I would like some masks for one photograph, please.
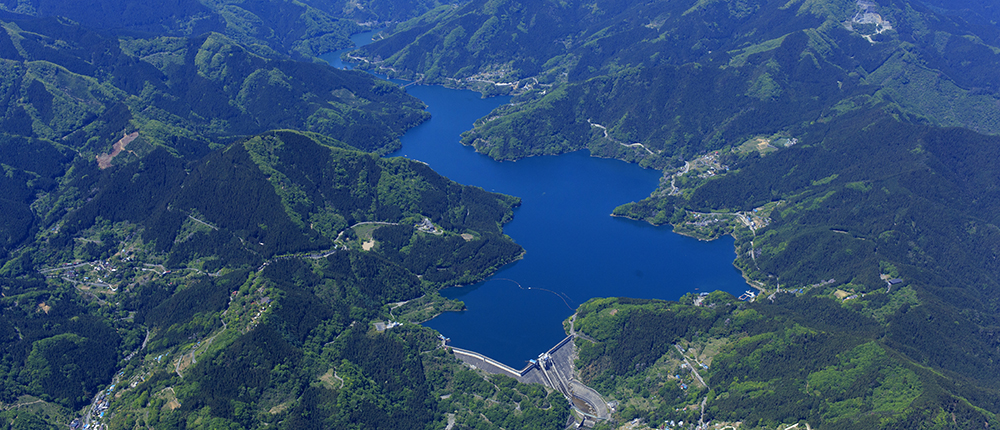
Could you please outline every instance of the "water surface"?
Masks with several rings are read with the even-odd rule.
[[[518,369],[565,336],[561,323],[582,303],[591,298],[617,296],[674,300],[689,292],[727,291],[738,296],[748,287],[732,264],[735,256],[732,237],[707,243],[672,233],[669,227],[654,227],[648,224],[609,216],[616,206],[647,197],[656,187],[661,173],[619,161],[589,157],[585,151],[555,156],[534,157],[514,162],[497,162],[460,144],[460,133],[471,128],[474,121],[510,100],[505,97],[482,99],[477,93],[434,86],[410,85],[407,91],[427,104],[432,119],[404,134],[401,150],[388,156],[403,156],[428,163],[436,171],[460,183],[521,197],[523,202],[504,231],[526,250],[525,258],[503,268],[490,279],[476,285],[445,289],[441,294],[466,302],[467,311],[446,313],[424,324],[451,338],[454,346],[475,350]],[[350,68],[339,61],[340,51],[322,57],[338,68]],[[353,37],[358,44],[369,42],[375,31]]]
[[[615,206],[647,197],[656,188],[661,172],[618,161],[591,157],[584,151],[556,156],[533,157],[513,162],[498,162],[459,144],[460,133],[471,128],[473,122],[508,100],[504,98],[483,99],[476,93],[433,86],[409,86],[408,92],[426,103],[433,119],[409,131],[402,139],[402,149],[389,156],[403,156],[428,163],[436,171],[460,183],[521,197],[523,202],[504,231],[527,251],[524,259],[503,268],[488,281],[471,286],[447,289],[441,294],[465,301],[468,311],[441,315],[425,324],[451,338],[454,346],[475,350],[517,368],[565,336],[561,323],[583,302],[594,297],[621,296],[641,298],[677,299],[685,293],[721,290],[740,295],[747,286],[732,264],[735,256],[732,237],[706,243],[672,233],[669,227],[654,227],[649,224],[610,216]]]
[[[332,66],[339,69],[353,69],[353,65],[350,63],[344,63],[340,58],[343,53],[351,51],[358,47],[366,45],[372,42],[372,38],[376,36],[383,29],[377,29],[351,35],[350,38],[356,47],[338,50],[319,56],[319,58],[327,62]]]

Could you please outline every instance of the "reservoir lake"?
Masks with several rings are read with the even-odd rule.
[[[426,103],[432,119],[402,135],[402,149],[386,156],[401,156],[428,163],[435,171],[459,183],[520,197],[523,202],[503,231],[525,249],[524,259],[505,266],[489,279],[478,284],[445,289],[440,294],[466,302],[467,311],[445,313],[423,324],[450,338],[453,346],[474,350],[518,369],[566,336],[561,322],[573,314],[576,307],[594,297],[625,297],[675,300],[686,293],[722,290],[738,296],[749,287],[732,263],[735,257],[733,238],[727,236],[709,243],[673,233],[670,226],[655,227],[647,223],[609,216],[616,206],[647,197],[656,187],[662,173],[620,161],[590,157],[586,151],[554,156],[533,157],[513,162],[498,162],[459,143],[461,132],[471,129],[474,121],[509,101],[508,97],[481,98],[478,93],[435,86],[409,85],[406,91]],[[340,51],[323,56],[335,67],[345,68],[339,60]],[[353,38],[360,45],[371,39],[371,32]]]

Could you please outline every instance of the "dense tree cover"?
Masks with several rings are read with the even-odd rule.
[[[303,393],[301,408],[317,404],[316,373],[315,354],[354,321],[360,337],[385,302],[411,299],[459,280],[472,281],[522,253],[500,230],[518,200],[456,185],[420,164],[355,152],[355,148],[385,151],[402,131],[427,118],[420,103],[395,87],[363,74],[333,70],[320,65],[264,58],[214,33],[194,39],[108,36],[54,20],[17,19],[0,32],[0,48],[4,61],[2,153],[6,175],[0,176],[5,276],[29,276],[41,267],[74,261],[98,261],[79,269],[61,269],[49,280],[10,277],[3,280],[3,402],[30,393],[56,405],[77,408],[90,401],[124,364],[128,373],[155,362],[161,369],[142,378],[149,384],[178,384],[169,375],[189,366],[192,384],[169,391],[179,410],[158,389],[123,404],[117,425],[127,426],[140,416],[165,427],[271,422],[270,409]],[[239,302],[239,311],[228,312],[234,293],[256,276],[249,270],[277,254],[331,249],[338,234],[359,221],[415,222],[426,216],[450,234],[424,242],[419,249],[434,260],[433,281],[422,281],[404,265],[403,256],[342,250],[317,261],[320,276],[284,266],[298,260],[270,261],[257,282],[267,295]],[[421,426],[439,418],[411,343],[400,340],[370,344],[371,355],[396,351],[395,360],[377,359],[356,369],[358,382],[400,371],[417,378],[381,390],[407,407],[385,409],[385,399],[372,404],[364,389],[341,389],[343,408],[328,416],[335,422],[361,421],[375,427]],[[100,170],[92,159],[122,136],[122,131],[139,133],[109,169]],[[196,362],[189,346],[203,340],[217,358]],[[320,373],[348,358],[361,362],[363,357],[345,352],[328,357]],[[250,138],[240,137],[283,125],[319,133],[281,131]],[[151,356],[121,363],[117,360],[140,347]],[[260,393],[270,393],[261,416],[255,408]],[[356,335],[343,349],[355,351],[362,342]],[[316,289],[302,289],[302,282],[317,282]],[[341,373],[349,376],[353,365],[346,362]],[[160,360],[175,357],[176,369]],[[11,417],[10,425],[24,425],[23,419]],[[219,315],[238,314],[229,324]],[[314,361],[303,363],[307,346]],[[228,148],[215,143],[240,139]],[[399,366],[403,357],[416,367]],[[284,192],[289,187],[307,194]]]
[[[738,264],[747,275],[768,285],[787,289],[814,288],[817,282],[831,280],[856,294],[868,293],[864,300],[851,303],[856,310],[870,313],[882,324],[879,347],[891,351],[888,356],[931,368],[954,379],[936,382],[915,404],[929,405],[959,391],[951,384],[963,384],[963,394],[988,411],[998,410],[987,394],[999,374],[997,341],[996,256],[1000,249],[996,215],[997,171],[990,162],[1000,145],[997,138],[962,129],[945,129],[908,124],[881,114],[852,115],[810,127],[800,140],[803,144],[764,156],[730,157],[734,172],[704,183],[682,196],[650,198],[620,209],[620,213],[651,219],[658,213],[681,210],[712,211],[750,210],[769,202],[779,202],[770,217],[771,223],[753,233],[737,230]],[[887,427],[910,428],[920,414],[878,424]],[[890,286],[879,276],[903,278],[907,294],[893,296],[902,285]],[[862,403],[840,404],[838,413],[856,412]],[[824,328],[826,332],[851,327],[842,322]],[[818,411],[816,404],[805,402],[796,407]],[[890,377],[873,369],[870,378],[885,379]],[[819,390],[817,396],[837,398],[828,391]],[[925,370],[909,369],[924,378]],[[810,320],[820,314],[811,309]],[[859,426],[874,425],[861,419]],[[805,326],[806,316],[796,321]]]
[[[57,180],[65,171],[66,165],[72,159],[68,150],[39,140],[5,134],[0,136],[0,157],[3,161],[4,175],[0,175],[0,213],[4,213],[4,222],[0,224],[0,250],[6,250],[26,240],[37,221],[29,207],[39,193],[51,192],[57,187]]]
[[[127,133],[139,133],[111,162],[134,161],[161,148],[194,160],[224,143],[273,128],[288,127],[315,131],[367,151],[386,151],[398,144],[397,135],[426,119],[421,103],[394,86],[362,73],[342,71],[316,64],[261,57],[219,34],[209,33],[196,38],[112,36],[53,19],[22,19],[6,22],[0,36],[0,125],[0,155],[4,160],[5,175],[0,175],[0,204],[10,216],[0,228],[0,253],[15,248],[44,222],[39,216],[62,216],[52,212],[55,199],[35,201],[39,193],[52,193],[59,179],[73,162],[80,171],[93,170],[93,158],[102,153],[113,154],[112,145]],[[30,215],[33,201],[39,210]]]
[[[403,21],[419,16],[433,9],[452,7],[463,3],[467,0],[361,0],[357,1],[335,0],[310,0],[304,2],[333,16],[340,18],[345,18],[355,22],[368,24],[379,23],[391,23]]]
[[[205,353],[178,377],[172,366],[143,368],[139,385],[123,392],[110,427],[124,429],[137,423],[166,428],[197,428],[223,425],[233,428],[294,428],[313,427],[336,428],[424,428],[446,424],[445,412],[455,414],[458,428],[561,428],[568,416],[569,403],[559,394],[537,385],[527,386],[507,377],[484,377],[465,368],[438,341],[431,330],[408,324],[379,334],[370,328],[382,302],[409,299],[422,292],[399,290],[408,280],[389,276],[365,277],[368,270],[385,270],[388,262],[359,251],[342,251],[323,259],[283,259],[274,261],[241,286],[228,285],[235,290],[225,312],[214,312],[213,319],[225,321],[228,328],[216,332]],[[152,342],[148,357],[169,353],[170,345]],[[262,305],[266,310],[261,317],[251,316]],[[234,280],[248,275],[244,272],[227,275]],[[409,274],[409,285],[420,286],[415,277]],[[372,282],[385,282],[371,289]]]
[[[523,94],[517,104],[499,109],[466,136],[464,142],[499,160],[588,149],[596,156],[612,157],[657,167],[677,164],[710,150],[738,145],[750,135],[799,130],[799,126],[854,110],[891,106],[918,121],[995,133],[1000,131],[992,104],[997,90],[996,27],[968,24],[964,18],[930,9],[920,2],[898,2],[872,7],[893,28],[877,35],[865,26],[845,27],[861,7],[851,2],[693,2],[547,2],[539,0],[482,1],[398,25],[390,36],[359,50],[367,65],[426,82],[474,88],[487,94],[508,91]],[[968,17],[991,13],[980,5],[966,10]]]
[[[518,199],[456,184],[432,171],[423,164],[402,159],[384,159],[351,149],[319,135],[283,131],[257,136],[213,153],[198,162],[187,164],[160,148],[138,162],[100,172],[91,165],[80,165],[52,209],[48,223],[59,223],[48,242],[56,246],[46,258],[64,258],[76,254],[107,259],[122,236],[99,243],[72,239],[108,223],[127,222],[143,226],[141,238],[166,256],[167,267],[182,267],[193,261],[207,259],[205,269],[213,271],[224,266],[257,265],[273,255],[329,249],[348,226],[364,222],[395,223],[375,237],[382,244],[374,251],[439,286],[473,281],[520,256],[522,249],[501,233],[501,225],[509,221]],[[414,233],[413,224],[425,217],[446,231],[441,234]],[[405,233],[397,238],[386,236],[400,228]]]
[[[124,34],[158,34],[185,37],[193,37],[209,32],[220,32],[253,50],[258,54],[272,57],[289,56],[307,59],[335,50],[353,46],[348,36],[363,29],[357,22],[385,21],[409,18],[422,9],[434,6],[437,2],[428,2],[418,9],[416,4],[380,20],[378,13],[351,13],[352,8],[342,1],[317,0],[302,2],[292,2],[265,0],[243,1],[206,1],[183,0],[168,2],[159,1],[139,3],[104,0],[85,4],[64,0],[0,1],[0,9],[21,14],[18,18],[37,17],[61,17],[70,19],[88,28]],[[381,12],[390,15],[377,0],[375,6],[382,6]],[[357,8],[364,8],[368,4],[358,4]]]
[[[0,11],[8,12],[10,19],[33,17],[64,17],[89,28],[124,34],[156,34],[185,37],[193,37],[209,32],[219,32],[265,56],[288,56],[307,59],[336,50],[353,46],[348,36],[369,26],[409,19],[441,5],[462,3],[462,0],[441,1],[435,0],[368,0],[358,1],[336,0],[308,0],[297,2],[274,0],[231,1],[227,0],[198,1],[194,0],[154,1],[140,3],[104,0],[87,3],[65,0],[31,0],[27,1],[5,0],[0,3]]]
[[[72,409],[85,405],[119,370],[136,385],[117,406],[113,427],[142,423],[169,428],[225,425],[252,428],[274,424],[293,429],[305,425],[370,428],[421,428],[444,419],[442,413],[457,407],[471,424],[488,408],[479,401],[438,403],[442,394],[463,392],[467,387],[449,381],[461,364],[443,350],[428,328],[406,327],[383,334],[368,333],[373,321],[385,317],[384,304],[411,300],[453,284],[478,280],[520,256],[523,250],[501,231],[520,200],[453,183],[421,163],[400,158],[384,159],[319,134],[286,130],[252,136],[188,162],[161,148],[134,162],[99,170],[90,162],[76,162],[52,193],[41,236],[4,266],[2,322],[4,403],[26,393]],[[542,429],[565,422],[569,406],[559,395],[519,388],[538,402],[504,398],[502,411],[507,427],[529,422]],[[354,224],[373,223],[375,248],[368,250],[340,236]],[[436,225],[433,232],[416,231],[414,224],[425,219]],[[40,269],[53,273],[48,278],[30,277]],[[118,360],[134,351],[140,355],[124,363]],[[44,163],[27,167],[49,174]]]
[[[178,267],[194,259],[213,256],[222,264],[259,264],[264,256],[330,248],[346,227],[362,222],[407,223],[412,224],[426,217],[452,234],[446,236],[416,235],[411,250],[408,242],[379,248],[387,256],[398,259],[418,274],[429,273],[435,282],[445,283],[470,274],[474,278],[516,258],[522,250],[501,233],[501,225],[512,218],[511,208],[519,202],[516,198],[488,193],[478,188],[465,187],[441,177],[423,164],[402,159],[385,159],[341,147],[329,147],[320,142],[337,144],[315,135],[284,131],[254,137],[211,154],[186,168],[183,162],[160,148],[141,161],[101,172],[91,166],[81,166],[63,194],[85,200],[64,202],[81,208],[63,207],[51,209],[55,213],[68,213],[52,241],[58,244],[72,244],[71,238],[102,220],[108,222],[126,221],[146,226],[142,237],[159,251],[168,253],[167,266]],[[180,236],[193,221],[211,227]],[[473,239],[465,240],[456,233],[473,234]]]
[[[310,52],[334,46],[345,26],[315,13],[339,8],[335,2],[252,2],[191,4],[177,16],[208,17],[187,28],[225,24],[228,39],[214,33],[190,39],[106,35],[54,20],[9,20],[0,33],[2,136],[5,175],[0,178],[2,269],[3,278],[4,401],[27,392],[66,406],[80,406],[119,369],[132,386],[114,401],[112,427],[411,427],[444,426],[444,413],[455,413],[457,427],[550,428],[564,424],[567,405],[559,395],[462,371],[428,330],[407,326],[376,334],[370,323],[387,317],[385,303],[407,300],[449,284],[475,280],[521,253],[500,230],[517,200],[454,184],[421,165],[360,154],[347,147],[386,151],[401,131],[426,117],[399,89],[364,76],[275,59],[274,49]],[[673,198],[653,198],[628,208],[630,215],[664,220],[685,210],[746,210],[782,200],[768,228],[739,234],[739,264],[751,278],[771,286],[804,287],[833,278],[802,296],[783,294],[747,306],[715,294],[699,306],[618,299],[583,306],[577,327],[599,343],[580,342],[583,374],[601,389],[655,399],[653,409],[628,405],[620,417],[692,420],[693,409],[679,409],[709,398],[709,417],[765,425],[802,420],[828,428],[899,428],[996,425],[997,398],[996,277],[995,140],[964,130],[909,125],[915,123],[957,125],[995,133],[996,29],[964,23],[978,10],[946,15],[903,1],[878,8],[896,29],[868,41],[840,25],[856,12],[852,2],[783,2],[549,3],[475,1],[465,8],[442,8],[397,28],[397,34],[371,49],[401,71],[422,73],[424,81],[497,89],[534,90],[465,137],[498,159],[579,149],[656,166],[675,165],[706,150],[734,148],[753,134],[792,133],[803,143],[764,157],[731,157],[735,172]],[[651,377],[666,359],[677,360],[672,344],[706,339],[726,343],[707,375],[711,391]],[[46,281],[30,276],[60,263],[97,260],[121,265],[95,284],[58,270]],[[129,131],[140,133],[107,171],[96,168],[92,158]],[[362,252],[352,225],[366,220],[387,224],[369,232],[375,247]],[[425,217],[442,231],[426,234],[411,227]],[[880,273],[906,279],[884,293]],[[173,25],[154,12],[145,28]],[[258,133],[281,126],[318,132]],[[116,362],[145,343],[138,358]],[[347,249],[331,250],[338,238],[349,239]],[[249,49],[229,41],[264,41]]]
[[[603,342],[598,344],[583,343],[580,353],[584,377],[588,379],[604,392],[613,391],[615,377],[630,377],[649,367],[672,348],[672,344],[682,337],[690,338],[701,332],[707,332],[721,313],[680,305],[671,306],[665,302],[653,302],[623,298],[594,300],[578,308],[576,326],[583,332]],[[614,310],[612,318],[607,317]]]
[[[678,197],[651,198],[623,209],[641,217],[654,217],[657,212],[678,208],[702,211],[750,210],[770,201],[782,201],[771,215],[771,224],[753,234],[738,233],[739,265],[750,277],[772,285],[795,288],[834,278],[838,283],[850,282],[863,292],[887,288],[879,276],[890,265],[898,276],[914,283],[927,306],[946,315],[967,314],[956,320],[979,335],[962,336],[967,347],[961,352],[921,343],[906,348],[926,361],[966,367],[943,356],[947,354],[964,354],[973,362],[995,343],[992,333],[998,309],[995,297],[998,245],[996,167],[988,162],[999,147],[997,139],[960,129],[943,129],[910,125],[879,115],[847,118],[816,126],[803,138],[804,144],[760,158],[755,156],[735,163],[736,172],[702,184],[687,199]],[[925,328],[906,327],[923,332],[940,330],[937,323],[927,323]],[[904,335],[900,336],[914,343],[923,336]]]
[[[122,309],[136,312],[135,318],[156,333],[150,340],[149,349],[159,349],[183,343],[190,339],[206,335],[220,326],[219,321],[211,316],[222,310],[228,303],[229,292],[245,280],[247,275],[246,270],[238,270],[216,278],[205,277],[188,280],[181,289],[174,289],[172,285],[161,282],[146,284],[140,293],[126,298],[127,304],[123,303]]]
[[[50,140],[65,138],[67,145],[86,151],[109,151],[110,144],[122,137],[122,132],[138,131],[141,137],[129,149],[143,156],[151,145],[171,146],[183,137],[208,145],[208,140],[253,134],[274,128],[287,127],[316,131],[342,140],[364,150],[379,150],[390,144],[399,133],[427,118],[421,103],[393,87],[365,74],[332,69],[323,65],[261,57],[216,32],[189,39],[165,37],[115,37],[46,19],[11,22],[1,38],[10,38],[5,66],[4,111],[9,133]]]
[[[556,391],[548,392],[538,384],[521,384],[506,375],[491,375],[488,380],[482,379],[479,375],[471,371],[462,369],[454,373],[453,388],[459,392],[443,402],[456,413],[455,427],[463,429],[564,429],[570,404]]]
[[[542,67],[548,60],[565,52],[562,46],[550,42],[578,31],[580,27],[590,23],[596,18],[578,4],[542,2],[533,3],[472,1],[447,12],[435,11],[425,17],[397,25],[393,34],[377,44],[362,47],[359,54],[373,58],[385,58],[386,64],[400,71],[424,73],[430,81],[435,83],[449,77],[467,78],[492,67],[496,78],[509,82],[537,75],[549,71]]]
[[[84,301],[70,288],[50,288],[40,279],[4,279],[1,283],[4,295],[2,300],[3,312],[0,316],[0,341],[3,345],[2,371],[3,387],[1,402],[12,402],[21,394],[28,392],[47,400],[76,408],[89,402],[91,395],[103,386],[115,371],[122,346],[122,337],[111,322]]]
[[[248,140],[244,146],[270,180],[290,215],[305,222],[314,220],[320,211],[333,212],[337,216],[335,224],[353,225],[364,221],[397,222],[412,216],[423,215],[446,230],[461,232],[465,230],[499,233],[501,224],[511,220],[510,208],[520,202],[517,198],[489,193],[478,188],[462,186],[439,175],[424,164],[401,159],[384,159],[368,154],[362,156],[353,150],[333,149],[317,144],[311,136],[296,133],[277,132]]]
[[[891,310],[893,322],[887,328],[871,317],[873,308],[885,306],[891,294],[877,293],[842,304],[828,293],[831,289],[803,295],[781,293],[752,303],[738,302],[723,292],[700,298],[700,305],[693,304],[695,296],[685,296],[680,303],[627,299],[593,299],[578,308],[576,328],[597,342],[579,339],[580,354],[578,362],[586,378],[613,395],[630,394],[646,400],[626,404],[623,398],[623,419],[642,418],[654,423],[669,420],[699,419],[686,411],[707,396],[707,418],[725,421],[742,421],[744,426],[771,428],[778,423],[807,422],[814,428],[942,428],[996,425],[995,409],[1000,396],[992,382],[973,383],[975,376],[958,376],[898,349],[893,327],[915,311],[899,307]],[[721,350],[711,358],[710,366],[698,369],[711,391],[685,376],[690,369],[669,367],[666,363],[681,358],[673,344],[700,345],[722,342]],[[657,346],[645,362],[637,365],[621,359],[635,356],[634,351],[648,350],[652,344]],[[935,336],[939,348],[962,343]],[[691,385],[680,385],[673,372]],[[647,324],[666,330],[644,330]],[[965,361],[965,357],[953,357],[954,362]],[[980,369],[980,375],[997,372]]]
[[[378,157],[397,143],[396,136],[427,118],[421,103],[395,86],[364,74],[286,60],[270,48],[307,55],[332,47],[349,25],[327,19],[313,4],[347,13],[334,2],[180,3],[176,10],[143,11],[148,5],[99,4],[90,9],[67,7],[85,26],[58,19],[33,19],[5,14],[0,40],[1,155],[5,174],[0,176],[2,307],[0,322],[2,399],[8,405],[25,395],[40,397],[45,410],[60,409],[58,414],[28,412],[2,416],[1,426],[41,428],[106,395],[112,406],[102,421],[114,428],[282,427],[424,428],[446,424],[445,413],[457,414],[459,428],[478,428],[484,413],[505,428],[557,428],[567,421],[569,405],[559,394],[505,380],[489,400],[467,384],[487,380],[466,371],[430,330],[411,325],[378,334],[372,322],[389,318],[387,303],[411,300],[450,285],[478,280],[522,255],[523,250],[501,231],[520,200],[453,183],[419,162]],[[375,10],[354,15],[405,17],[439,3],[414,1],[411,9],[361,1]],[[53,13],[60,1],[0,3],[42,16]],[[93,159],[132,131],[128,147],[118,145],[110,167]],[[365,233],[375,248],[361,247],[353,225],[384,227]],[[130,25],[115,26],[115,14],[146,14]],[[225,31],[186,38],[174,36],[208,30]],[[418,232],[413,225],[426,220],[435,228]],[[276,18],[254,23],[256,13]],[[85,27],[112,28],[113,32],[96,32]],[[167,36],[137,35],[135,29]]]
[[[372,236],[380,243],[377,252],[394,261],[400,261],[408,270],[421,275],[423,280],[441,284],[468,283],[478,280],[477,268],[490,267],[492,271],[518,258],[523,250],[500,234],[491,232],[469,239],[456,235],[439,235],[414,233],[413,227],[408,225],[401,225],[378,228]]]

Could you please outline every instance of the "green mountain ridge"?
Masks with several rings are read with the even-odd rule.
[[[520,200],[453,183],[417,161],[379,158],[318,134],[277,131],[255,136],[188,163],[159,148],[138,161],[100,171],[91,164],[75,166],[60,200],[76,207],[3,266],[4,392],[4,403],[27,393],[75,409],[85,405],[120,368],[135,384],[118,389],[132,402],[115,400],[114,427],[140,419],[157,426],[198,418],[213,422],[270,423],[296,427],[302,411],[274,411],[280,404],[327,408],[313,417],[318,422],[365,422],[417,429],[442,417],[431,402],[430,390],[452,390],[449,380],[426,381],[419,353],[435,352],[437,366],[448,372],[459,371],[457,361],[444,355],[427,329],[405,328],[402,335],[366,335],[372,321],[383,316],[385,303],[416,301],[435,308],[446,304],[436,290],[458,283],[476,282],[524,253],[501,229]],[[387,372],[400,380],[371,393],[315,384],[328,369],[345,383],[371,384]],[[152,420],[142,408],[163,394],[165,385],[183,409],[169,408]],[[549,405],[547,391],[521,387],[521,391]],[[413,226],[425,219],[436,225],[436,232],[420,232]],[[357,406],[339,405],[338,394],[363,402]],[[374,224],[379,228],[362,238],[362,226]],[[129,350],[140,353],[140,359],[122,359]],[[101,362],[86,363],[90,354],[101,354]],[[288,368],[283,377],[270,368]]]
[[[201,136],[223,139],[265,131],[268,125],[292,127],[325,133],[337,138],[349,138],[365,150],[384,150],[403,129],[424,120],[423,105],[392,86],[362,74],[332,70],[325,66],[259,57],[220,35],[210,34],[195,39],[169,38],[136,39],[111,37],[47,20],[8,23],[3,43],[6,69],[7,133],[52,140],[62,139],[71,148],[93,151],[103,150],[107,146],[86,146],[95,133],[108,133],[105,139],[112,140],[112,132],[96,129],[103,123],[122,123],[134,117],[141,135],[151,134],[152,143],[170,147],[171,128],[196,130],[184,137],[197,140]],[[352,130],[348,122],[355,110],[372,110],[366,123],[383,122],[386,130],[371,129],[356,137],[337,134]],[[128,108],[126,118],[102,118],[102,114],[119,112],[112,108]],[[373,100],[399,105],[396,109],[368,106]],[[403,127],[395,126],[393,114],[403,118]],[[93,56],[95,49],[108,50],[99,56]],[[343,91],[349,84],[358,89]],[[370,134],[368,143],[359,139]],[[112,131],[119,134],[124,125]],[[150,122],[151,131],[143,129]]]
[[[980,3],[962,11],[950,4],[891,1],[864,4],[852,1],[758,2],[725,1],[625,3],[482,1],[397,26],[387,37],[351,55],[365,66],[423,82],[477,89],[485,94],[516,93],[513,103],[478,121],[462,140],[496,160],[588,149],[592,155],[622,159],[665,171],[660,187],[647,199],[616,208],[615,215],[673,225],[677,231],[707,239],[730,233],[736,237],[737,265],[760,294],[754,304],[686,297],[682,303],[710,307],[632,319],[609,318],[613,333],[581,329],[598,343],[582,342],[578,366],[586,380],[622,404],[619,420],[639,419],[654,428],[665,420],[737,422],[754,429],[807,423],[817,428],[966,428],[996,424],[997,326],[997,222],[995,169],[991,164],[997,143],[997,29]],[[709,391],[690,379],[664,378],[681,363],[669,343],[697,344],[726,367],[707,370]],[[627,315],[632,304],[655,303],[621,298],[601,313]],[[739,312],[724,309],[755,309],[752,320],[731,328]],[[703,327],[685,317],[719,311]],[[594,299],[578,311],[579,316],[604,299]],[[688,328],[676,333],[662,331],[675,326]]]
[[[580,366],[587,381],[620,402],[622,420],[640,420],[651,424],[671,421],[741,423],[741,428],[772,428],[808,424],[813,428],[973,428],[996,425],[997,392],[991,382],[997,373],[984,372],[962,375],[940,371],[912,359],[893,338],[901,334],[891,326],[911,326],[927,315],[895,296],[870,295],[846,307],[826,298],[778,294],[763,302],[738,302],[727,294],[713,293],[708,296],[687,295],[678,302],[616,298],[590,300],[577,310],[575,326],[594,341],[578,339]],[[872,317],[889,310],[888,326]],[[707,398],[706,409],[688,407],[697,404]],[[900,294],[913,294],[906,286]],[[950,357],[958,365],[963,358]]]
[[[188,165],[161,149],[136,162],[111,172],[78,166],[64,193],[78,199],[54,232],[43,233],[44,242],[68,244],[72,238],[98,226],[122,222],[142,226],[137,232],[143,242],[164,255],[166,269],[186,267],[190,261],[207,258],[218,260],[202,269],[211,272],[229,266],[256,265],[276,256],[332,249],[348,227],[361,223],[414,224],[425,218],[447,231],[472,234],[476,238],[464,241],[447,235],[423,238],[405,252],[441,258],[439,248],[461,244],[479,249],[483,260],[498,254],[486,251],[499,245],[501,262],[463,269],[461,261],[444,261],[453,268],[444,271],[414,262],[410,268],[443,286],[470,269],[474,280],[484,268],[495,267],[517,257],[522,251],[502,235],[500,225],[512,219],[510,208],[520,201],[452,183],[420,163],[401,159],[381,159],[319,135],[290,131],[276,131],[246,139]],[[72,248],[49,255],[46,259],[72,259]],[[386,244],[375,251],[401,255]],[[192,221],[203,226],[190,232]]]
[[[868,10],[883,24],[861,24],[861,6],[853,1],[767,2],[752,5],[743,2],[551,3],[540,1],[472,2],[429,20],[403,24],[391,35],[351,55],[367,66],[428,83],[473,88],[487,94],[514,92],[523,96],[478,124],[463,141],[496,159],[515,159],[532,155],[561,153],[586,148],[598,156],[619,158],[656,167],[676,165],[705,152],[735,145],[749,135],[796,131],[809,123],[857,109],[887,109],[923,123],[964,127],[990,134],[1000,131],[993,107],[997,101],[996,28],[966,24],[961,18],[936,13],[917,3],[890,2]],[[605,127],[607,139],[595,124]]]
[[[619,404],[617,414],[598,428],[706,423],[744,428],[981,428],[999,425],[998,246],[996,100],[998,31],[985,2],[830,1],[546,2],[490,0],[464,4],[354,2],[181,2],[127,28],[87,19],[76,5],[66,10],[76,17],[9,20],[0,36],[0,164],[0,251],[1,423],[16,429],[62,426],[107,395],[102,423],[111,428],[563,428],[571,414],[568,402],[552,390],[470,370],[459,363],[432,330],[412,324],[463,305],[436,294],[443,287],[477,281],[520,257],[523,250],[501,231],[519,200],[450,182],[419,162],[377,157],[395,147],[398,135],[427,118],[420,102],[367,75],[284,58],[306,58],[303,42],[333,45],[339,36],[315,28],[357,28],[327,17],[392,20],[430,13],[398,25],[387,38],[360,51],[375,66],[426,82],[475,88],[487,94],[517,92],[514,103],[479,121],[463,141],[500,160],[580,149],[665,170],[659,189],[647,199],[618,207],[614,214],[661,224],[700,238],[735,235],[738,265],[759,294],[748,303],[719,292],[668,302],[625,298],[591,299],[568,322],[577,333],[579,378]],[[47,16],[60,2],[0,2],[8,10]],[[100,2],[107,17],[146,6]]]
[[[478,281],[521,256],[524,250],[501,232],[519,199],[453,183],[419,162],[379,157],[399,144],[396,137],[427,118],[423,104],[397,87],[364,73],[335,70],[323,65],[262,55],[216,32],[190,38],[93,31],[62,18],[17,19],[1,23],[0,60],[3,64],[0,206],[5,212],[0,261],[0,380],[0,424],[17,428],[54,428],[79,417],[89,425],[128,428],[140,423],[161,428],[279,426],[284,428],[353,426],[411,428],[476,422],[483,413],[510,427],[561,428],[569,413],[566,399],[541,387],[520,384],[510,378],[485,378],[463,368],[430,331],[410,323],[382,334],[374,322],[390,320],[415,323],[464,305],[436,294],[443,287]]]
[[[19,14],[8,19],[23,19],[29,17],[57,17],[70,20],[90,29],[103,30],[129,35],[166,35],[178,37],[196,37],[208,32],[217,32],[237,41],[256,54],[271,58],[291,57],[301,59],[312,59],[328,52],[353,46],[349,36],[368,26],[408,19],[440,5],[438,1],[404,1],[369,0],[361,1],[327,0],[288,1],[278,0],[205,0],[187,0],[140,2],[105,0],[84,3],[64,0],[0,0],[0,11]]]
[[[8,175],[0,179],[4,191],[0,198],[20,222],[5,223],[0,250],[13,250],[35,225],[28,211],[37,194],[52,192],[74,156],[92,160],[99,155],[114,153],[112,146],[126,134],[138,133],[109,163],[140,159],[158,148],[166,148],[180,156],[198,158],[224,143],[273,128],[292,128],[317,132],[366,150],[384,152],[399,146],[397,135],[428,118],[421,102],[406,95],[402,90],[362,73],[339,71],[322,65],[258,57],[216,33],[193,39],[163,37],[146,39],[112,37],[47,19],[6,23],[0,38],[0,66],[4,71],[0,89],[3,132],[0,141]],[[34,211],[38,218],[45,218],[54,203],[43,198]]]

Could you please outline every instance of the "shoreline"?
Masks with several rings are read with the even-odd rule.
[[[672,232],[679,235],[696,239],[705,242],[709,242],[719,239],[717,238],[709,238],[701,237],[685,232],[677,231],[676,227],[669,223],[661,224],[660,225],[654,224],[644,219],[639,219],[626,215],[620,215],[612,213],[610,216],[618,218],[622,218],[637,221],[645,222],[653,226],[660,227],[666,225],[670,225],[672,228]],[[737,259],[732,260],[732,265],[738,269],[747,286],[757,290],[760,294],[768,291],[767,289],[757,284],[760,283],[748,277],[747,273],[736,264]],[[737,237],[733,232],[726,234],[734,238],[734,250]]]

